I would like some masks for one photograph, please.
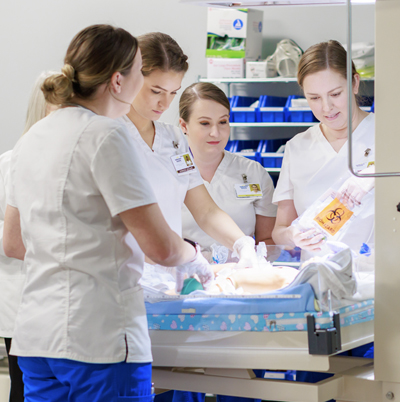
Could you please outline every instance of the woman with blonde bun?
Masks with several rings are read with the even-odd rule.
[[[24,402],[24,388],[23,384],[22,373],[18,365],[17,357],[9,354],[13,333],[14,325],[21,294],[23,284],[25,277],[22,268],[22,262],[17,259],[7,257],[4,253],[3,247],[0,252],[0,337],[4,338],[7,352],[10,378],[11,382],[10,393],[10,402]],[[60,73],[50,71],[41,73],[37,79],[32,90],[29,100],[25,126],[23,135],[37,122],[56,109],[56,106],[48,104],[45,100],[41,87],[45,79],[54,74]],[[0,241],[3,237],[4,219],[7,202],[7,187],[9,179],[9,169],[12,151],[8,151],[0,155]]]
[[[72,39],[66,54],[62,73],[46,79],[42,87],[46,101],[61,107],[33,126],[16,145],[12,154],[3,242],[5,254],[9,257],[23,259],[26,276],[14,330],[11,354],[16,355],[24,377],[26,402],[46,401],[56,402],[77,401],[108,402],[117,400],[151,402],[151,350],[142,290],[139,284],[145,253],[155,262],[197,275],[206,287],[212,276],[209,265],[195,247],[184,241],[169,228],[160,211],[142,168],[141,159],[125,126],[114,119],[126,114],[143,83],[141,54],[135,38],[125,30],[107,25],[93,25],[82,30]]]

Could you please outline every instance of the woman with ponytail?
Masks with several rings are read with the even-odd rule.
[[[125,126],[115,119],[129,112],[130,106],[143,83],[141,54],[135,38],[125,30],[107,25],[94,25],[84,29],[75,36],[68,48],[61,74],[53,75],[44,81],[42,88],[46,101],[61,107],[33,126],[16,145],[12,153],[3,244],[6,256],[23,260],[26,277],[12,341],[11,354],[17,356],[24,380],[26,402],[47,401],[57,402],[86,401],[97,402],[126,401],[151,402],[151,352],[143,296],[139,281],[143,269],[144,253],[156,262],[168,266],[176,266],[179,271],[196,273],[205,286],[211,279],[212,273],[207,262],[193,245],[185,242],[169,228],[162,215],[143,169],[133,141]]]
[[[186,56],[176,41],[167,34],[156,32],[152,32],[138,37],[139,46],[142,53],[144,84],[140,92],[133,102],[129,113],[121,119],[127,126],[137,148],[144,157],[144,168],[149,174],[151,186],[155,194],[163,214],[170,227],[181,237],[182,229],[181,207],[185,204],[201,229],[218,242],[236,252],[243,267],[249,267],[256,263],[255,242],[253,238],[245,235],[232,219],[213,201],[204,185],[190,150],[186,139],[179,127],[157,121],[168,108],[180,89],[184,75],[189,67]],[[177,291],[181,289],[184,278],[177,276]],[[146,265],[146,269],[152,268]]]
[[[6,256],[2,247],[0,250],[0,336],[4,338],[8,357],[9,373],[11,382],[9,402],[24,402],[24,390],[22,373],[18,365],[17,357],[9,354],[11,346],[15,320],[20,300],[22,288],[25,278],[22,261],[12,258]],[[29,100],[24,130],[23,135],[36,123],[57,108],[57,106],[48,104],[45,100],[41,87],[45,79],[54,74],[60,73],[50,71],[41,73],[34,84]],[[9,170],[12,152],[11,150],[0,155],[0,241],[2,241],[3,235],[4,219],[7,202],[7,187],[9,180]]]

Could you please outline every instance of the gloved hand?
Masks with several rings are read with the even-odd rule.
[[[196,255],[194,259],[184,264],[180,265],[176,267],[176,291],[180,292],[182,289],[185,276],[191,277],[196,274],[205,290],[209,286],[212,281],[214,277],[213,271],[210,265],[201,252],[199,245],[196,245]]]
[[[374,188],[375,183],[375,179],[370,177],[362,178],[353,176],[348,179],[343,184],[338,191],[336,197],[341,202],[349,208],[351,209],[355,206],[360,205],[363,197],[370,191]]]
[[[232,257],[238,257],[239,261],[237,265],[238,268],[242,268],[257,267],[258,265],[258,261],[255,249],[255,241],[252,237],[248,236],[244,236],[236,240],[233,246],[233,250]]]
[[[310,229],[303,232],[298,229],[294,227],[290,227],[292,240],[295,245],[300,248],[308,251],[315,252],[321,251],[321,247],[323,243],[325,235],[320,232],[316,229]]]

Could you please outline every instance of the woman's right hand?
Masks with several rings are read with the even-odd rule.
[[[196,255],[194,259],[184,264],[180,265],[176,267],[176,290],[178,293],[182,290],[183,284],[185,277],[192,277],[195,275],[197,275],[201,283],[206,290],[214,278],[214,273],[211,266],[202,254],[198,244],[196,247]]]
[[[293,243],[298,247],[305,250],[315,252],[321,251],[321,247],[323,243],[325,236],[321,233],[314,229],[310,229],[306,231],[302,232],[298,229],[294,227],[289,227],[289,229]]]

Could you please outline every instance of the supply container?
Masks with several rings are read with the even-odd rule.
[[[254,140],[232,140],[234,141],[229,141],[225,149],[228,151],[258,162],[260,162],[260,153],[262,141]]]
[[[296,371],[294,370],[286,370],[288,371],[282,370],[266,370],[264,374],[264,378],[269,379],[278,380],[295,381],[296,379]]]
[[[232,122],[238,123],[241,122],[251,123],[252,122],[256,122],[256,116],[257,104],[255,104],[259,98],[254,97],[236,96],[232,96],[231,107]]]
[[[265,168],[272,167],[279,168],[282,166],[282,162],[284,153],[275,151],[279,148],[283,149],[281,148],[282,144],[286,140],[261,140],[262,143],[260,147],[260,162]]]
[[[361,109],[367,112],[374,112],[374,97],[372,97],[362,96],[360,100],[359,101],[359,105]]]
[[[207,58],[207,77],[215,79],[222,78],[228,78],[237,79],[244,78],[244,59]]]
[[[259,106],[257,110],[257,122],[285,122],[285,106],[287,101],[287,97],[279,97],[263,95],[259,99]]]
[[[318,122],[318,121],[313,114],[310,107],[309,107],[306,98],[295,95],[290,95],[287,100],[285,108],[286,121],[289,122]]]
[[[267,78],[267,62],[265,61],[247,61],[246,64],[246,78],[253,78],[251,79],[258,78]]]
[[[207,8],[207,39],[206,58],[239,58],[249,60],[260,60],[262,53],[262,48],[263,36],[262,32],[263,24],[263,10],[239,8],[241,9],[213,8]]]

